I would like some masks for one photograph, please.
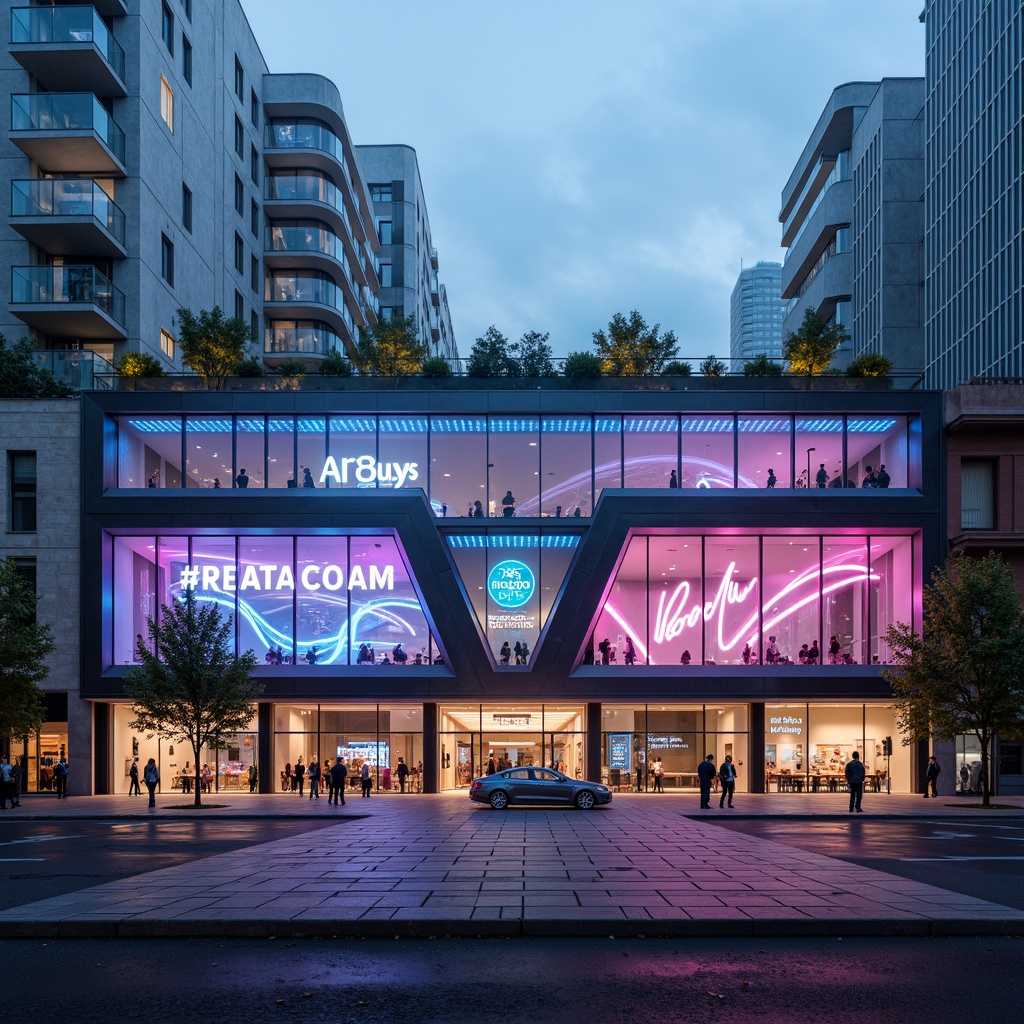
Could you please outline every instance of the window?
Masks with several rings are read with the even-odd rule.
[[[173,133],[174,129],[174,94],[173,90],[163,75],[161,75],[161,93],[160,108],[161,116],[171,132]]]
[[[378,221],[378,232],[380,244],[384,245],[388,245],[392,244],[392,221],[390,220],[382,220]]]
[[[995,528],[994,496],[995,482],[995,465],[991,460],[961,459],[961,530],[990,530]]]
[[[234,268],[240,275],[243,271],[244,265],[244,259],[245,249],[243,240],[240,235],[236,232],[234,238]]]
[[[8,452],[11,503],[10,514],[10,532],[35,532],[37,521],[37,457],[35,452]]]
[[[255,145],[251,145],[250,150],[250,173],[251,179],[254,184],[258,184],[260,180],[260,155]]]
[[[386,184],[369,184],[368,187],[372,201],[377,202],[392,202],[392,185],[388,183]]]
[[[241,64],[236,55],[234,63],[234,83],[235,93],[240,101],[244,101],[244,72]]]
[[[380,272],[380,287],[392,287],[392,264],[388,263],[382,263],[379,268]]]
[[[251,339],[254,343],[258,340],[259,324],[258,312],[254,311],[251,313],[250,324],[250,333]]]
[[[160,349],[163,355],[172,360],[174,359],[175,347],[175,340],[169,332],[162,328],[160,330]]]
[[[244,149],[245,133],[244,126],[236,114],[234,122],[234,145],[235,151],[239,158],[244,158]]]
[[[182,211],[181,215],[183,228],[191,234],[193,227],[193,194],[189,188],[183,184],[182,187]]]
[[[190,21],[192,20],[192,0],[180,0],[183,9],[187,19]]]
[[[183,32],[182,37],[182,71],[183,77],[187,84],[191,86],[193,79],[193,62],[192,45]]]
[[[236,290],[234,303],[235,309],[234,314],[235,318],[241,319],[245,319],[245,308],[244,299],[241,293]]]
[[[161,236],[161,275],[168,284],[173,287],[174,283],[174,248],[173,244],[163,233]]]
[[[403,307],[399,306],[382,306],[380,310],[380,322],[387,322],[402,319],[404,315]]]
[[[161,32],[163,41],[169,53],[173,56],[174,50],[174,16],[167,3],[162,3],[162,13]]]
[[[244,205],[245,191],[242,179],[236,173],[234,183],[234,204],[236,212],[241,216],[244,214]]]
[[[255,90],[251,90],[250,99],[250,112],[251,122],[254,127],[258,128],[260,121],[260,103],[259,98]]]
[[[259,238],[259,206],[254,198],[251,202],[251,231],[253,236]]]
[[[260,263],[257,257],[254,255],[251,256],[250,271],[250,281],[251,287],[254,292],[259,292],[259,273]]]

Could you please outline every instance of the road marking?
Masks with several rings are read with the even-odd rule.
[[[52,836],[37,836],[24,838],[1,843],[0,846],[5,846],[29,843],[37,843],[82,838],[82,836],[74,835],[54,835]]]
[[[976,838],[975,834],[969,833],[946,831],[941,831],[930,835],[919,837],[928,840],[947,840],[961,838]]]
[[[38,862],[45,862],[46,858],[40,858],[0,858],[0,863]]]
[[[901,862],[955,862],[982,861],[1024,861],[1024,856],[961,856],[949,855],[951,856],[928,858],[901,858]]]

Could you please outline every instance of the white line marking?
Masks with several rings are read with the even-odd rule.
[[[904,862],[956,862],[979,861],[1024,861],[1024,856],[945,856],[947,857],[924,858],[899,858]]]
[[[0,858],[0,863],[36,862],[45,862],[46,858]]]
[[[36,836],[0,843],[0,846],[6,846],[30,843],[38,843],[83,838],[77,835],[53,835],[51,836]]]

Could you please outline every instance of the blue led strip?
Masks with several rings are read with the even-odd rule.
[[[573,549],[579,544],[579,535],[545,535],[539,537],[535,535],[467,534],[457,534],[446,537],[451,549],[537,549]]]

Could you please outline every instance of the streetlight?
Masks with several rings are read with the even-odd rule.
[[[812,452],[816,451],[816,447],[811,447],[807,449],[807,478],[806,485],[809,490],[811,487],[811,461],[810,456]]]

